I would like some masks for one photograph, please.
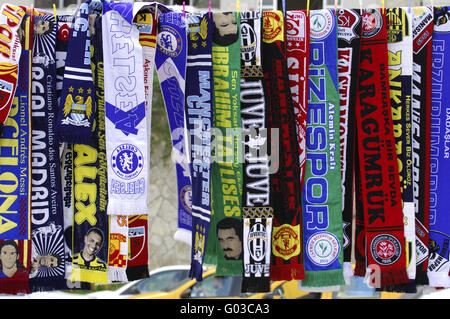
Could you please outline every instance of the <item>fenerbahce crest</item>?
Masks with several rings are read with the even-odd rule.
[[[83,96],[77,95],[75,97],[75,102],[72,96],[72,94],[68,94],[65,101],[63,112],[64,118],[61,123],[64,124],[70,124],[70,125],[90,127],[89,120],[92,115],[92,100],[91,96],[87,96],[86,101]]]

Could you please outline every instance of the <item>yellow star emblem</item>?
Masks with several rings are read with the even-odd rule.
[[[84,89],[80,87],[78,90],[78,93],[82,94],[84,90],[82,90]]]
[[[75,90],[74,89],[71,85],[68,90],[69,90],[70,94],[71,93]]]
[[[207,45],[206,41],[202,41],[202,46],[204,47],[208,46]]]
[[[193,43],[192,46],[193,48],[197,48],[197,43]]]

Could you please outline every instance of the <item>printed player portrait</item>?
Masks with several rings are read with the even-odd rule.
[[[237,219],[229,217],[221,220],[217,223],[217,237],[219,241],[221,249],[222,249],[225,255],[225,259],[234,260],[242,259],[242,239],[243,235],[242,226],[241,222]]]

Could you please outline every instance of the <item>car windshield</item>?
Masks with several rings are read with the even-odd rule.
[[[158,273],[152,275],[148,278],[142,280],[134,287],[129,288],[133,290],[133,294],[135,294],[134,291],[136,290],[140,293],[145,293],[159,291],[169,291],[178,286],[182,284],[188,280],[189,270],[171,270]],[[128,294],[128,291],[125,291],[124,294]]]

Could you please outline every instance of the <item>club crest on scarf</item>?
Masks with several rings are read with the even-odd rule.
[[[337,16],[339,28],[338,29],[339,34],[339,38],[344,40],[349,43],[354,39],[359,37],[355,30],[360,22],[360,18],[354,10],[348,10],[340,9]]]
[[[288,260],[293,257],[299,254],[301,248],[299,244],[300,236],[300,225],[292,226],[288,224],[284,224],[279,227],[273,227],[273,251],[274,255],[283,258],[284,260]]]
[[[274,12],[269,11],[264,13],[263,26],[263,41],[270,43],[279,40],[284,41],[283,26],[283,21],[279,15]]]
[[[330,32],[334,29],[335,20],[332,13],[328,10],[316,10],[311,14],[310,21],[310,31],[311,35],[318,40],[322,39],[327,37]]]
[[[320,232],[315,234],[309,238],[306,244],[306,251],[307,249],[309,259],[315,264],[319,266],[325,266],[330,265],[339,257],[340,249],[340,245],[339,241],[337,237],[331,233],[327,232]]]
[[[163,25],[160,29],[157,36],[157,49],[168,56],[175,57],[179,55],[182,50],[183,41],[178,31],[172,27],[167,25]]]
[[[117,176],[123,179],[132,179],[139,175],[142,170],[143,166],[143,156],[140,150],[135,146],[131,144],[122,144],[113,150],[111,157],[112,167]],[[140,181],[137,181],[135,186],[139,187]],[[133,192],[131,188],[129,192]]]
[[[91,96],[86,97],[77,94],[83,94],[84,89],[81,87],[76,90],[74,87],[70,87],[68,92],[72,92],[68,94],[64,103],[63,114],[65,118],[62,120],[62,124],[70,124],[78,126],[86,126],[86,127],[90,125],[89,121],[92,115],[92,100]],[[91,93],[88,88],[87,94]]]
[[[380,31],[382,27],[383,21],[381,14],[379,10],[364,10],[362,14],[362,36],[366,38],[370,38],[376,36]]]

